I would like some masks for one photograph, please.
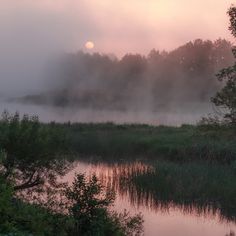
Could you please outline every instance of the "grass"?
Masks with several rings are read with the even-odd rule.
[[[184,125],[180,127],[171,127],[159,126],[157,127],[145,125],[117,125],[110,123],[103,124],[66,124],[62,125],[65,129],[67,133],[69,148],[74,152],[85,156],[90,155],[101,156],[111,158],[135,158],[140,156],[150,158],[148,159],[162,158],[175,161],[198,160],[216,161],[224,163],[229,163],[236,160],[236,129],[229,127],[201,127],[188,125]]]
[[[220,216],[229,220],[236,221],[236,170],[234,166],[229,166],[199,162],[176,164],[178,163],[158,161],[154,166],[154,170],[147,171],[142,174],[137,175],[135,174],[130,178],[135,187],[134,193],[138,201],[145,201],[146,197],[150,203],[151,201],[154,208],[163,205],[172,203],[186,210],[194,208],[200,211],[204,211],[208,210],[214,212],[218,211]]]
[[[100,156],[112,159],[123,158],[127,158],[134,159],[138,157],[145,157],[151,159],[161,158],[169,160],[179,161],[194,160],[199,160],[216,161],[224,163],[229,163],[236,160],[236,127],[228,126],[224,126],[206,125],[202,126],[184,125],[180,127],[152,126],[139,124],[128,124],[118,125],[111,123],[84,124],[82,123],[67,123],[61,124],[52,122],[48,124],[41,123],[40,125],[45,127],[50,125],[50,128],[54,127],[58,135],[66,136],[67,144],[67,148],[63,147],[66,153],[78,154],[84,156]],[[4,126],[4,122],[0,122],[0,128]]]
[[[38,128],[54,127],[55,134],[63,138],[63,146],[55,142],[69,158],[70,154],[76,154],[73,156],[100,156],[109,160],[128,159],[132,161],[140,157],[145,157],[153,162],[158,161],[154,167],[155,171],[148,171],[129,177],[128,182],[132,181],[130,192],[134,191],[137,198],[149,202],[150,197],[156,206],[161,202],[167,205],[173,202],[175,205],[200,208],[204,210],[206,206],[215,211],[219,210],[222,215],[229,219],[236,220],[236,128],[231,126],[198,126],[184,125],[180,127],[173,127],[126,124],[127,125],[116,125],[112,123],[96,124],[73,124],[67,123],[63,124],[53,123],[47,124],[37,123]],[[56,214],[40,206],[34,205],[17,200],[15,201],[13,182],[9,184],[8,180],[3,178],[0,182],[0,212],[2,216],[0,223],[0,233],[12,232],[26,235],[33,232],[37,235],[54,235],[46,232],[56,232],[61,225],[71,227],[71,220],[63,215]],[[30,152],[34,149],[36,155],[41,148],[37,149],[34,142],[29,146],[33,132],[26,132],[27,119],[18,122],[17,118],[8,123],[0,120],[0,127],[2,131],[1,136],[2,161],[6,163],[6,151],[11,152],[16,143],[18,163],[23,163],[22,172],[30,165],[25,165],[25,158],[29,155],[29,161],[35,163]],[[38,140],[40,144],[45,140],[47,155],[53,147],[42,134]],[[59,229],[60,235],[67,235],[64,231]],[[0,173],[0,177],[4,177],[4,174]],[[22,167],[18,164],[17,168]]]

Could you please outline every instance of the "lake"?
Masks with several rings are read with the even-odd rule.
[[[140,161],[126,162],[115,162],[109,163],[100,161],[94,162],[77,161],[74,168],[69,174],[64,177],[64,180],[71,182],[76,172],[85,173],[88,177],[95,173],[103,185],[108,187],[112,187],[116,193],[116,199],[114,205],[114,210],[119,211],[126,209],[132,214],[142,212],[144,219],[144,230],[145,236],[224,236],[232,232],[236,232],[236,222],[221,211],[209,204],[203,206],[196,203],[179,204],[173,201],[167,199],[157,200],[154,195],[144,190],[141,193],[134,184],[128,178],[134,174],[138,175],[148,171],[152,171],[152,164]],[[40,120],[46,122],[54,120],[58,122],[104,122],[127,123],[143,123],[157,125],[180,125],[184,123],[189,123],[194,124],[203,116],[211,111],[211,106],[208,104],[186,104],[180,108],[174,105],[163,111],[156,112],[144,111],[110,111],[86,109],[57,108],[53,107],[14,103],[9,103],[2,101],[0,104],[0,112],[6,109],[10,112],[18,111],[22,114],[27,113],[31,115],[39,115]]]
[[[212,112],[212,105],[209,103],[188,103],[188,102],[180,104],[170,103],[163,108],[158,111],[152,111],[148,109],[138,110],[125,110],[121,111],[97,109],[97,110],[88,108],[84,109],[73,107],[59,107],[36,105],[30,104],[26,104],[11,102],[7,102],[3,100],[0,100],[0,110],[1,114],[5,109],[12,113],[17,111],[21,114],[26,113],[30,115],[35,115],[39,116],[40,121],[47,122],[51,121],[62,122],[80,122],[85,123],[92,122],[96,122],[133,123],[138,123],[154,125],[165,125],[178,126],[182,124],[194,124],[200,120],[204,116]]]
[[[156,201],[152,195],[144,192],[140,193],[129,180],[129,176],[133,174],[137,175],[146,171],[152,171],[152,165],[140,161],[128,162],[129,163],[123,161],[119,162],[108,163],[103,161],[85,161],[77,161],[73,170],[64,177],[64,180],[71,182],[75,173],[84,173],[88,176],[91,176],[94,172],[104,186],[112,187],[116,193],[116,199],[114,205],[114,209],[119,212],[127,209],[132,214],[142,212],[144,219],[144,230],[145,236],[224,236],[232,232],[236,232],[236,222],[221,214],[221,212],[207,205],[203,207],[195,204],[188,204],[186,205],[176,204],[172,201]]]

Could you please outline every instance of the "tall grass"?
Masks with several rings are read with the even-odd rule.
[[[68,135],[68,142],[70,149],[77,153],[84,155],[91,155],[106,156],[110,158],[125,157],[133,157],[144,156],[152,159],[155,158],[160,158],[179,161],[192,160],[201,160],[216,161],[224,163],[229,163],[236,160],[236,139],[235,130],[227,127],[217,128],[208,128],[186,125],[179,127],[171,127],[159,126],[157,127],[145,125],[117,125],[110,123],[106,123],[104,124],[64,124],[64,127]]]
[[[232,166],[225,166],[216,164],[198,163],[199,162],[177,164],[169,162],[158,161],[155,165],[154,170],[137,175],[133,175],[131,180],[135,187],[135,192],[136,198],[145,200],[147,198],[151,199],[153,206],[163,204],[168,204],[173,203],[187,209],[195,208],[203,211],[207,209],[214,212],[219,211],[220,215],[225,218],[236,221],[236,169]]]

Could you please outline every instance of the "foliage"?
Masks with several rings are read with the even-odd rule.
[[[1,174],[0,179],[0,216],[1,214],[0,223],[0,235],[26,236],[35,235],[65,235],[65,225],[60,224],[63,222],[67,222],[65,216],[59,214],[55,214],[47,209],[39,205],[26,203],[16,197],[14,193],[14,189],[10,182],[8,181]]]
[[[108,207],[110,207],[114,200],[114,193],[108,190],[105,190],[99,182],[96,176],[92,176],[88,182],[83,174],[77,174],[72,185],[72,186],[66,189],[66,196],[69,201],[69,214],[73,217],[74,221],[74,226],[72,230],[69,234],[72,235],[98,235],[102,236],[109,235],[140,235],[142,232],[142,218],[140,214],[132,218],[126,211],[122,214],[115,213],[109,211]]]
[[[0,193],[1,191],[0,200],[0,212],[1,216],[0,221],[0,235],[13,235],[17,236],[34,235],[66,235],[65,233],[66,225],[61,224],[64,222],[68,224],[66,220],[65,216],[54,214],[48,210],[38,205],[31,204],[25,203],[18,199],[14,197],[14,192],[12,187],[2,178],[0,180]]]
[[[219,81],[223,82],[224,86],[221,90],[216,93],[216,94],[211,100],[215,105],[221,109],[219,112],[222,113],[224,119],[230,123],[236,124],[236,64],[233,64],[235,65],[223,69],[219,72],[217,76]],[[229,10],[228,12],[230,19],[230,26],[229,28],[233,36],[236,37],[236,7],[232,6]],[[236,50],[234,46],[233,51],[234,57],[236,57]]]
[[[60,155],[64,145],[64,134],[52,124],[45,126],[47,125],[40,124],[37,117],[25,115],[21,118],[17,112],[13,116],[6,111],[2,115],[0,122],[0,147],[2,154],[2,159],[0,167],[1,173],[3,176],[14,184],[14,190],[21,190],[31,188],[42,185],[46,179],[50,180],[54,180],[56,174],[63,174],[66,169],[63,160]]]
[[[223,123],[222,122],[219,118],[219,117],[215,115],[215,116],[210,115],[207,117],[202,117],[200,121],[198,123],[198,127],[205,128],[212,128],[214,127],[215,129],[221,127],[219,126]]]
[[[236,154],[236,150],[235,141],[236,143],[235,131],[230,127],[226,125],[200,125],[202,126],[185,125],[178,127],[153,126],[132,124],[116,125],[111,123],[97,124],[78,124],[63,124],[67,134],[70,150],[74,153],[74,157],[78,156],[86,158],[93,156],[101,157],[107,160],[128,159],[144,158],[151,159],[165,159],[181,162],[185,160],[205,160],[215,162],[227,163],[235,160]]]
[[[102,236],[115,235],[119,236],[140,235],[142,234],[142,217],[139,215],[132,217],[126,212],[119,214],[114,212],[110,212],[108,208],[113,202],[114,196],[111,192],[107,192],[104,198],[100,198],[104,188],[100,184],[94,176],[88,183],[83,175],[77,175],[72,186],[64,190],[65,197],[67,198],[67,202],[61,202],[58,200],[57,204],[65,207],[68,214],[64,213],[58,213],[51,209],[45,208],[41,205],[26,203],[14,197],[14,192],[12,187],[2,178],[0,180],[0,189],[1,193],[0,198],[0,212],[1,216],[0,221],[0,235],[7,235],[9,234],[17,236],[30,235],[38,235],[47,236],[56,235],[65,236],[82,235],[86,236],[98,235]]]
[[[53,208],[45,208],[44,205],[24,203],[15,196],[16,184],[24,180],[25,173],[33,167],[54,174],[61,173],[55,163],[59,163],[63,170],[67,169],[67,163],[63,162],[58,154],[69,149],[76,154],[91,155],[103,155],[110,158],[133,156],[139,155],[151,158],[158,157],[165,159],[178,160],[181,164],[185,160],[210,160],[212,164],[216,161],[231,163],[229,167],[216,167],[209,169],[202,167],[184,165],[180,167],[174,164],[167,168],[163,165],[163,171],[158,169],[160,181],[156,181],[156,176],[152,176],[153,182],[145,178],[145,186],[155,192],[159,183],[163,189],[167,182],[170,188],[163,190],[164,195],[167,191],[177,201],[203,195],[202,201],[214,201],[226,209],[230,204],[234,205],[235,187],[232,180],[235,176],[235,133],[231,127],[222,125],[208,128],[185,125],[181,127],[156,127],[145,125],[115,125],[111,123],[103,124],[42,124],[31,118],[19,118],[18,114],[12,115],[7,114],[8,119],[3,118],[0,123],[0,144],[3,149],[0,153],[1,192],[0,199],[0,213],[5,216],[0,220],[0,233],[13,232],[19,235],[26,235],[31,233],[37,235],[78,235],[78,231],[83,235],[140,235],[142,231],[142,218],[139,214],[133,217],[126,212],[116,213],[109,210],[114,198],[110,191],[103,188],[95,177],[88,180],[82,175],[77,175],[72,186],[63,191],[65,202],[55,201],[59,208],[64,206],[67,211],[67,215],[58,212]],[[14,162],[9,175],[5,166],[9,161],[9,153],[14,156]],[[52,175],[43,174],[43,187]],[[222,195],[221,188],[216,189],[217,184],[223,188],[226,193]],[[63,145],[59,146],[53,143],[56,140]],[[218,200],[213,197],[220,195],[224,196]],[[69,146],[65,145],[65,135]],[[24,167],[21,162],[29,165]],[[193,192],[189,186],[194,186]],[[204,192],[207,185],[208,192]],[[30,189],[31,193],[36,189]],[[197,176],[201,176],[200,181]],[[227,214],[226,210],[222,214]]]
[[[112,212],[111,215],[112,222],[114,226],[119,233],[117,233],[117,235],[121,235],[134,236],[142,235],[143,231],[143,224],[144,222],[141,213],[138,214],[134,216],[130,216],[129,211],[128,213],[125,209],[123,213],[120,213]]]
[[[221,112],[223,113],[223,118],[231,123],[236,124],[236,65],[233,66],[225,69],[224,69],[217,75],[220,82],[221,81],[225,81],[225,84],[223,88],[218,92],[216,94],[211,100],[216,106],[222,108]]]
[[[12,196],[12,191],[13,193],[11,186],[7,185],[2,176],[0,176],[0,213],[1,217],[0,224],[1,233],[10,229],[14,229],[14,225],[12,221],[11,220],[11,215],[15,214],[14,213],[12,208],[11,205],[12,204],[10,200]]]
[[[142,219],[140,215],[131,218],[128,213],[120,214],[113,213],[108,210],[114,199],[114,194],[108,190],[103,194],[104,189],[95,176],[91,180],[87,182],[83,175],[77,175],[72,186],[65,189],[66,185],[57,183],[56,179],[58,175],[63,175],[70,166],[70,164],[61,158],[62,153],[68,152],[65,137],[65,126],[53,123],[47,124],[40,123],[37,117],[31,117],[25,114],[21,119],[18,113],[11,115],[7,112],[4,112],[0,121],[0,212],[1,216],[0,223],[0,234],[27,235],[79,235],[121,235],[140,235],[142,231]],[[23,200],[31,200],[27,203]]]
[[[137,202],[144,202],[147,197],[151,203],[154,209],[162,206],[167,209],[169,204],[173,203],[186,211],[190,210],[194,208],[199,209],[199,212],[207,212],[205,211],[220,213],[221,217],[226,219],[236,221],[236,174],[232,165],[228,166],[198,162],[176,163],[159,161],[154,165],[154,169],[145,172],[138,175],[134,174],[130,177],[129,182],[134,183],[125,186],[130,186],[131,198],[136,199],[132,194],[136,194]]]
[[[87,182],[84,175],[78,174],[75,179],[71,187],[67,188],[66,192],[66,196],[69,201],[71,205],[69,208],[69,212],[75,220],[75,230],[71,235],[76,235],[80,234],[85,235],[98,235],[101,230],[104,226],[107,221],[108,216],[107,215],[107,208],[113,201],[113,196],[109,192],[103,193],[102,186],[98,182],[96,176],[93,176],[91,180]]]

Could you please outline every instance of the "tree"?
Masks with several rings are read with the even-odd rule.
[[[29,189],[42,186],[47,181],[49,183],[55,183],[56,175],[64,174],[68,166],[64,164],[64,160],[60,157],[62,153],[61,150],[65,142],[63,133],[52,124],[40,124],[38,118],[35,116],[24,115],[21,119],[18,113],[12,115],[5,111],[0,120],[0,148],[1,152],[0,171],[1,176],[8,181],[10,181],[13,186],[14,191]]]
[[[236,62],[233,66],[226,68],[225,68],[219,72],[217,76],[219,81],[223,82],[224,83],[224,87],[218,92],[217,92],[215,96],[211,98],[211,100],[215,105],[215,106],[220,108],[223,115],[223,117],[227,122],[231,123],[236,124]],[[230,26],[229,28],[233,36],[236,38],[236,7],[234,6],[233,6],[229,9],[228,14],[230,18]],[[236,58],[236,49],[235,47],[232,49],[234,57]]]
[[[69,216],[71,216],[74,222],[68,235],[85,235],[89,236],[96,235],[104,236],[109,235],[126,236],[137,235],[141,235],[143,231],[143,220],[141,215],[139,214],[133,217],[126,211],[120,214],[109,211],[109,207],[113,204],[115,197],[114,193],[108,189],[104,189],[104,188],[99,182],[96,176],[94,174],[89,180],[82,174],[77,174],[74,179],[72,186],[67,188],[65,192],[66,197],[69,205],[68,209],[69,211]]]
[[[72,235],[80,235],[78,234],[87,235],[98,235],[104,227],[104,224],[107,220],[107,210],[108,206],[112,204],[114,200],[114,196],[108,191],[105,192],[101,185],[98,182],[96,176],[92,176],[91,180],[87,181],[84,175],[78,174],[75,178],[72,187],[68,187],[66,191],[66,196],[68,200],[70,205],[69,210],[70,215],[72,215],[75,220],[75,226]]]

